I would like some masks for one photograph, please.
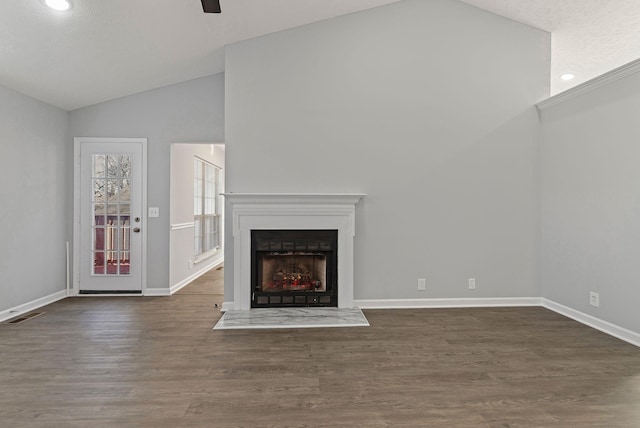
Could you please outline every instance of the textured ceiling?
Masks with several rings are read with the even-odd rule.
[[[53,12],[45,7],[42,0],[0,0],[0,83],[38,99],[69,110],[142,91],[223,71],[224,67],[223,45],[304,24],[398,1],[391,0],[222,0],[223,15],[203,14],[199,0],[73,0],[74,8],[68,13]],[[467,3],[524,23],[552,32],[552,59],[551,82],[552,93],[559,92],[640,57],[640,0],[462,0]],[[577,78],[568,83],[560,80],[559,75],[566,72],[574,73]]]

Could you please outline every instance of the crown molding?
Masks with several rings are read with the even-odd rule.
[[[571,99],[575,98],[599,88],[609,85],[617,81],[632,75],[636,73],[640,72],[640,58],[592,79],[551,97],[537,104],[536,107],[541,111],[548,109]]]

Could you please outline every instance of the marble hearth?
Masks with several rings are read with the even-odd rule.
[[[214,328],[214,330],[245,329],[304,328],[356,327],[368,327],[369,323],[360,309],[356,308],[343,309],[335,308],[267,308],[269,309],[235,310],[225,312]]]
[[[226,193],[224,196],[229,207],[233,223],[233,234],[232,239],[227,238],[227,244],[233,245],[233,301],[224,301],[223,310],[250,310],[252,286],[251,281],[251,231],[256,230],[338,230],[338,308],[352,308],[354,296],[353,270],[355,225],[355,206],[365,194],[276,194],[254,193]]]

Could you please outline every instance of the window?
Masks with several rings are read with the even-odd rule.
[[[196,260],[207,257],[220,248],[220,220],[218,204],[219,192],[218,188],[219,178],[219,169],[210,163],[195,157],[194,164],[194,218],[195,232],[194,253]]]

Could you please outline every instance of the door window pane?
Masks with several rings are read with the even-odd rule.
[[[126,202],[130,201],[131,196],[130,193],[131,192],[130,179],[123,179],[121,182],[119,191],[119,195],[120,201],[124,201]]]
[[[112,179],[108,179],[107,182],[106,196],[108,201],[110,202],[114,202],[118,200],[119,180]]]
[[[101,275],[105,273],[105,253],[103,252],[94,252],[94,258],[93,256],[94,263],[93,270],[93,274],[97,275]]]
[[[108,155],[106,164],[107,168],[107,177],[111,178],[112,177],[118,177],[122,174],[119,173],[119,155]]]
[[[94,155],[93,170],[93,177],[100,178],[105,177],[105,155]]]
[[[95,227],[96,226],[104,226],[105,224],[105,205],[103,204],[94,204],[93,207],[94,214],[93,219]]]
[[[93,182],[94,193],[93,197],[93,201],[96,202],[104,202],[105,200],[105,180],[101,179],[94,179]]]
[[[121,177],[126,178],[130,177],[131,169],[131,157],[128,155],[120,155],[119,161]]]
[[[104,250],[105,248],[105,229],[103,228],[95,228],[94,231],[95,231],[94,248],[96,250]]]
[[[118,209],[119,211],[118,204],[107,204],[107,212],[108,218],[112,218],[111,219],[118,214]]]

